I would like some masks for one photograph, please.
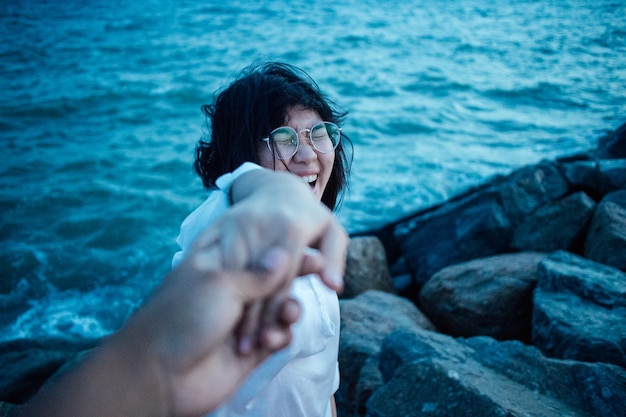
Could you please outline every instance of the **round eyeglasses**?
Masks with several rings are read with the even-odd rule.
[[[329,122],[321,122],[316,124],[309,129],[303,129],[298,131],[288,126],[279,127],[273,130],[268,137],[261,139],[267,144],[268,148],[272,154],[282,160],[287,160],[294,156],[298,150],[299,142],[299,134],[303,132],[308,133],[308,137],[311,144],[315,150],[321,153],[330,153],[339,145],[341,129],[336,124]]]

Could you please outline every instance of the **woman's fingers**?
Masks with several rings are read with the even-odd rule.
[[[343,276],[345,269],[346,255],[349,239],[348,235],[338,221],[333,218],[319,239],[318,246],[319,251],[324,260],[324,265],[322,270],[319,275],[323,282],[330,288],[338,292],[343,291]]]
[[[299,274],[301,276],[311,274],[318,274],[322,272],[325,266],[326,262],[319,251],[319,250],[309,247],[305,247],[300,267]]]

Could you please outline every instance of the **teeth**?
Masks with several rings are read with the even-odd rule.
[[[306,183],[311,183],[317,180],[318,175],[307,175],[309,176],[305,176],[299,177]]]

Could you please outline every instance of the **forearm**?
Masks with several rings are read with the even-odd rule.
[[[134,352],[123,343],[117,343],[117,334],[90,353],[77,367],[46,386],[26,405],[18,410],[17,415],[34,417],[43,416],[49,417],[64,416],[84,417],[125,416],[152,417],[166,415],[165,407],[162,403],[165,397],[155,367],[148,365],[147,358],[142,352]]]

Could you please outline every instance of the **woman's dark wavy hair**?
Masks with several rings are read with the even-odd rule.
[[[231,85],[215,94],[214,104],[201,107],[210,131],[210,137],[204,137],[197,143],[194,167],[206,188],[214,188],[217,178],[223,174],[234,170],[246,161],[259,163],[258,151],[261,138],[267,137],[272,130],[284,124],[289,109],[295,106],[300,106],[317,112],[322,119],[340,125],[347,112],[338,109],[336,105],[321,93],[318,86],[308,74],[296,67],[285,63],[271,62],[247,67]],[[322,197],[322,202],[332,210],[340,203],[347,185],[352,159],[353,146],[348,137],[341,133],[342,139],[336,149],[333,168],[327,185]],[[349,152],[345,151],[348,144]]]

